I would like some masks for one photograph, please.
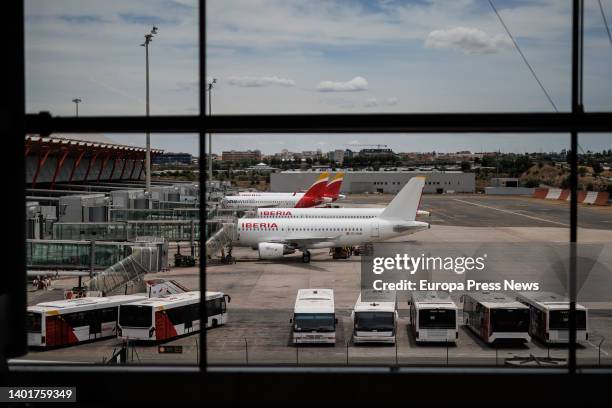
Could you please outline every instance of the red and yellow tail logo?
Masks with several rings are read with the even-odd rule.
[[[332,201],[336,201],[339,197],[339,193],[343,180],[345,174],[340,172],[335,175],[333,179],[328,182],[324,193],[324,197],[332,199]]]
[[[302,198],[298,202],[295,207],[298,208],[302,208],[311,207],[319,204],[323,201],[323,197],[329,178],[329,172],[323,172],[313,184],[306,192]]]

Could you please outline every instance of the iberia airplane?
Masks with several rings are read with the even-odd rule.
[[[429,228],[429,223],[414,221],[424,185],[425,177],[417,176],[410,180],[377,217],[369,218],[239,218],[237,228],[237,237],[232,245],[251,247],[258,250],[261,259],[276,259],[299,250],[302,254],[302,262],[309,263],[311,256],[308,249],[352,246],[370,242],[379,242],[420,231]]]
[[[327,203],[334,202],[340,198],[345,198],[345,196],[339,193],[344,177],[344,173],[339,172],[328,182],[324,191],[323,196],[324,202]],[[301,197],[306,193],[292,192],[239,192],[238,194],[241,196],[297,196]]]
[[[248,195],[226,196],[222,201],[222,206],[229,208],[240,210],[244,210],[262,207],[282,207],[303,208],[316,206],[324,202],[324,194],[329,177],[328,173],[324,171],[319,177],[305,193],[271,193],[264,195]]]

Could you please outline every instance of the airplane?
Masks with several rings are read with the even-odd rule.
[[[259,218],[373,218],[377,217],[383,212],[385,208],[357,207],[326,208],[320,207],[312,208],[258,208],[255,216]],[[416,216],[431,216],[431,212],[424,210],[417,210]]]
[[[416,214],[426,177],[418,176],[410,180],[376,218],[301,218],[239,218],[237,228],[237,236],[232,246],[250,247],[258,250],[260,259],[278,259],[297,250],[302,251],[302,261],[306,263],[310,262],[311,256],[309,249],[340,247],[359,245],[365,242],[381,242],[393,238],[414,233],[429,228],[429,223],[415,221]]]
[[[222,201],[222,207],[240,210],[246,210],[261,207],[285,207],[300,208],[311,207],[324,203],[323,195],[330,175],[324,171],[308,190],[304,193],[282,194],[269,194],[261,196],[240,195],[234,196],[226,196]]]
[[[346,195],[339,194],[340,189],[344,178],[344,173],[339,172],[328,182],[324,191],[323,196],[323,203],[329,203],[337,201],[339,198],[344,199]],[[238,195],[243,196],[292,196],[301,197],[306,193],[296,192],[239,192]]]

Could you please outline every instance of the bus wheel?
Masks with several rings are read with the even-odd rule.
[[[217,319],[213,319],[212,322],[212,327],[214,328],[218,326],[218,322]]]
[[[305,251],[302,255],[302,262],[305,263],[309,263],[310,261],[311,256],[309,251]]]

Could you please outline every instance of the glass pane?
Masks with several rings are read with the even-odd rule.
[[[581,227],[578,232],[579,243],[577,247],[577,336],[580,346],[577,351],[577,364],[583,366],[612,366],[612,349],[610,342],[612,335],[612,323],[610,319],[612,308],[612,259],[611,255],[612,229],[612,212],[610,208],[612,192],[612,134],[580,134],[579,139],[579,160],[578,225]],[[583,318],[581,314],[586,315],[586,329],[580,330]]]
[[[207,0],[207,81],[213,81],[212,114],[283,113],[321,113],[526,111],[566,111],[570,110],[571,2],[523,1],[494,1],[496,8],[538,78],[534,78],[491,6],[485,1],[450,2],[408,1],[379,2],[369,1],[287,2],[235,0]],[[602,91],[597,94],[604,97],[610,94]]]
[[[588,0],[583,3],[585,7],[584,24],[584,97],[585,111],[612,111],[612,85],[610,69],[612,65],[612,0]]]
[[[154,26],[158,29],[147,46],[149,57],[150,114],[155,115],[199,114],[198,89],[198,0],[159,1],[122,1],[26,0],[25,8],[26,113],[45,111],[61,116],[121,115],[146,115],[146,49],[141,45]]]
[[[30,350],[24,360],[106,364],[199,364],[199,233],[200,229],[199,200],[198,135],[151,134],[151,190],[146,189],[146,135],[96,134],[53,135],[45,138],[34,135],[26,136],[26,241],[28,289],[28,342]]]
[[[547,331],[537,331],[543,321],[563,320],[563,316],[539,315],[536,303],[552,299],[562,303],[567,297],[567,260],[569,236],[568,167],[568,134],[491,135],[305,134],[239,135],[213,134],[213,182],[210,186],[207,219],[207,290],[232,296],[226,313],[209,316],[219,327],[207,331],[207,360],[209,364],[344,365],[456,366],[471,365],[565,366],[567,362],[567,345],[548,342]],[[393,267],[398,256],[405,268]],[[401,285],[406,281],[413,281],[417,286]]]

